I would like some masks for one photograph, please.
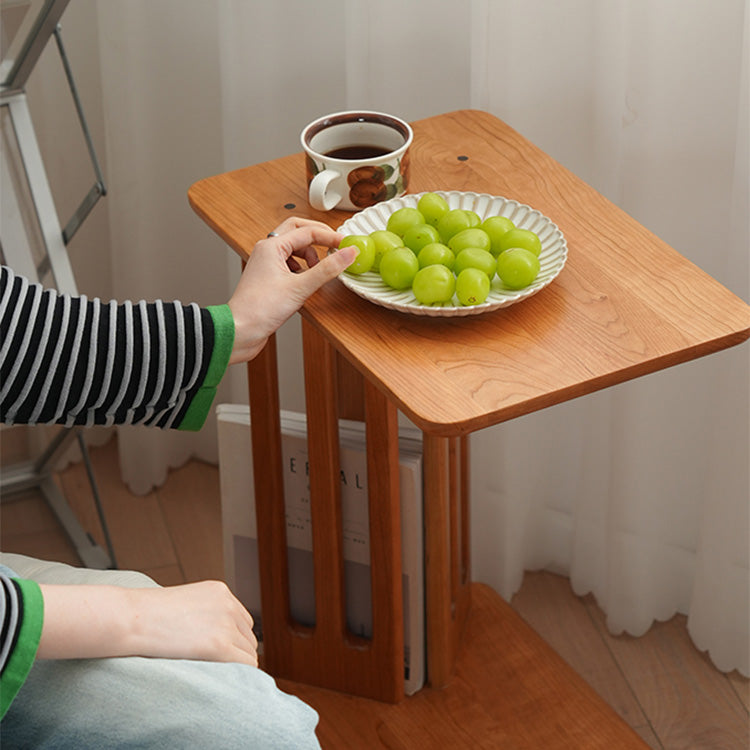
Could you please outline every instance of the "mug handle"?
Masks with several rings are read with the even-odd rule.
[[[342,200],[343,196],[337,192],[328,190],[329,186],[336,178],[340,177],[339,173],[330,169],[325,169],[315,175],[309,186],[309,197],[310,203],[315,210],[327,211],[331,210]]]

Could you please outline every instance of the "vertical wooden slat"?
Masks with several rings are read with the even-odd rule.
[[[448,438],[448,491],[450,570],[452,615],[455,611],[455,603],[459,595],[459,590],[461,583],[460,567],[461,563],[460,535],[461,529],[460,504],[459,499],[460,494],[459,455],[459,446],[457,438]]]
[[[471,566],[470,525],[469,437],[463,436],[456,439],[458,454],[457,471],[459,476],[457,481],[458,495],[456,499],[460,521],[460,547],[456,564],[460,572],[458,589],[455,595],[454,604],[454,621],[453,630],[454,658],[457,658],[458,652],[468,617],[471,604]]]
[[[366,437],[367,451],[373,626],[373,645],[381,655],[385,669],[403,676],[404,653],[401,529],[398,432],[397,409],[381,392],[368,382],[365,386]],[[393,701],[403,697],[403,678],[394,685]]]
[[[428,681],[431,687],[441,687],[447,684],[453,668],[452,649],[452,628],[451,605],[449,520],[447,439],[424,433],[423,438],[425,549],[427,670]]]
[[[310,328],[308,323],[303,320],[303,348],[305,367],[305,386],[307,410],[307,440],[310,469],[310,496],[312,528],[316,611],[316,633],[327,642],[343,638],[345,631],[345,603],[343,561],[343,532],[340,496],[340,470],[335,352],[325,339]]]
[[[340,418],[364,422],[365,416],[364,377],[337,351],[336,358],[338,389],[338,412]]]
[[[465,585],[471,582],[471,542],[470,525],[471,521],[470,504],[470,436],[463,436],[459,438],[460,444],[460,496],[462,524],[461,529],[462,542],[461,547],[461,581]]]
[[[428,680],[430,687],[444,687],[451,677],[470,606],[468,463],[468,442],[461,438],[442,438],[424,434],[423,439],[424,450],[426,603]]]
[[[264,622],[264,656],[267,668],[272,671],[276,668],[283,654],[284,647],[279,630],[285,630],[289,620],[289,590],[281,443],[276,341],[272,335],[263,351],[248,364],[249,400],[251,413],[252,459],[256,470],[254,474],[258,548],[260,564],[261,603]]]

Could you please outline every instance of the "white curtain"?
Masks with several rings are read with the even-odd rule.
[[[85,72],[84,103],[93,114],[95,137],[103,152],[109,188],[102,231],[88,230],[71,250],[82,288],[90,294],[219,302],[226,300],[239,269],[236,259],[189,210],[185,191],[198,178],[299,151],[298,134],[305,122],[324,112],[354,107],[380,108],[412,120],[459,108],[480,108],[499,116],[745,300],[750,298],[748,207],[748,60],[750,1],[741,0],[382,0],[377,5],[360,0],[216,0],[73,0],[62,23],[74,69]],[[483,431],[473,437],[473,575],[509,598],[520,585],[524,569],[547,568],[569,575],[577,593],[594,592],[614,632],[644,633],[653,621],[685,612],[692,637],[720,669],[749,673],[750,543],[749,495],[750,348],[746,345]],[[170,435],[139,429],[121,432],[123,476],[139,492],[163,481],[167,470],[194,455],[216,461],[215,431],[211,423],[198,435]],[[283,407],[300,410],[299,325],[293,320],[280,332]],[[36,106],[51,154],[63,147],[52,120],[50,88],[37,84]],[[246,400],[243,373],[240,367],[226,381],[220,400]],[[65,179],[73,165],[52,165]]]

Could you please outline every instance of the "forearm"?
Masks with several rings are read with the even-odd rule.
[[[136,635],[138,620],[135,610],[133,590],[121,587],[94,585],[42,585],[41,589],[44,601],[44,620],[37,658],[49,659],[93,658],[136,655],[138,651]]]
[[[257,642],[252,631],[253,623],[251,616],[223,583],[214,580],[169,587],[139,588],[93,585],[40,585],[44,602],[44,619],[37,658],[60,659],[136,656],[237,662],[257,665]]]
[[[211,311],[176,302],[102,303],[99,299],[65,296],[16,275],[7,267],[1,267],[0,297],[2,345],[0,349],[0,419],[6,423],[56,423],[68,426],[85,425],[145,424],[166,428],[182,426],[196,396],[200,394],[214,355],[214,321]]]

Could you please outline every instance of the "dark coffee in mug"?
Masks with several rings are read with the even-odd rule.
[[[350,160],[357,160],[375,158],[390,153],[390,150],[379,146],[371,145],[352,145],[333,149],[325,153],[325,156],[332,158]]]

